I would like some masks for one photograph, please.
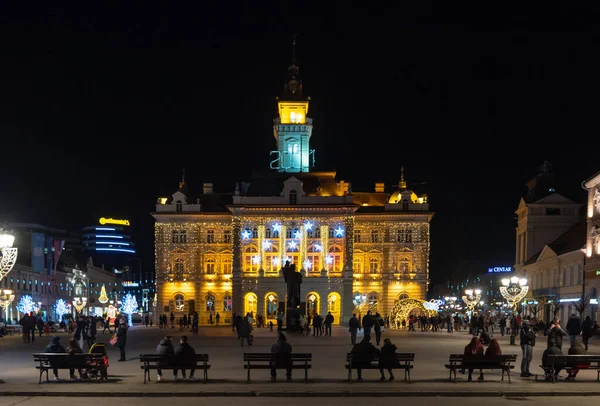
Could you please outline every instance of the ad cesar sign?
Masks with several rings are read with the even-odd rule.
[[[512,267],[508,266],[506,267],[492,267],[488,268],[488,273],[503,273],[512,272]]]

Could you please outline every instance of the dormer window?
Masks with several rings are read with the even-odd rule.
[[[298,199],[297,191],[295,190],[291,190],[289,193],[289,204],[292,205],[296,205],[297,203],[297,197]]]
[[[182,208],[183,204],[182,201],[178,200],[176,203],[176,212],[182,212]]]

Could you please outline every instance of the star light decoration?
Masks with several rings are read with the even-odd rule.
[[[273,257],[272,259],[272,263],[274,266],[278,266],[280,263],[280,258],[278,257]]]
[[[315,251],[320,252],[323,250],[323,247],[319,244],[318,243],[313,245]]]
[[[304,226],[307,231],[311,231],[313,227],[313,224],[309,221],[308,221],[304,223]]]
[[[252,259],[252,263],[255,264],[260,264],[260,257],[258,256],[253,256]]]
[[[250,238],[251,234],[249,230],[243,230],[241,234],[242,235],[242,239],[246,240]]]
[[[297,239],[301,239],[302,237],[302,233],[298,230],[294,232],[294,238]]]
[[[272,244],[271,241],[267,240],[263,240],[262,245],[263,251],[267,251],[271,249]]]
[[[344,231],[343,227],[339,226],[334,230],[334,233],[335,237],[343,237],[344,235]]]
[[[293,241],[289,241],[288,244],[288,249],[293,250],[295,250],[296,249],[298,245],[297,242]]]
[[[333,262],[334,258],[331,256],[327,256],[325,259],[325,261],[327,265],[331,265]]]
[[[278,234],[281,230],[281,226],[282,227],[280,223],[274,223],[272,227],[273,231],[278,232]]]
[[[309,270],[310,268],[311,270],[312,265],[311,261],[307,259],[303,262],[303,264],[305,269]]]

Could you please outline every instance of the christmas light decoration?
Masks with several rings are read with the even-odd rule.
[[[69,313],[69,307],[67,303],[64,299],[57,299],[54,306],[54,311],[58,318],[58,322],[60,323],[61,322],[64,315]]]
[[[245,229],[242,233],[242,239],[246,240],[250,238],[251,234],[250,231],[246,230]]]
[[[334,231],[335,238],[336,237],[343,237],[344,235],[344,229],[340,226],[338,226]]]
[[[323,248],[320,244],[317,243],[313,245],[315,251],[320,252],[324,249]]]
[[[297,245],[298,246],[297,242],[293,241],[289,241],[288,244],[288,248],[289,250],[293,250],[297,249]]]
[[[20,312],[24,314],[28,314],[31,312],[37,312],[38,308],[30,295],[23,295],[17,304],[16,308]]]
[[[109,298],[106,293],[106,289],[104,285],[103,285],[101,289],[101,293],[98,299],[99,302],[103,304],[107,303],[109,300]]]
[[[305,230],[308,231],[312,231],[313,224],[309,221],[308,221],[304,223]]]
[[[127,314],[128,316],[128,325],[132,327],[132,314],[136,312],[138,308],[138,304],[136,298],[132,295],[128,293],[123,299],[123,301],[121,307],[121,312]]]
[[[398,301],[393,307],[390,313],[390,325],[393,329],[397,329],[401,328],[403,319],[408,325],[408,318],[410,313],[415,309],[419,309],[429,317],[437,315],[439,304],[422,300],[410,298],[406,298]]]
[[[295,231],[294,234],[294,238],[297,239],[301,239],[302,237],[302,233],[299,231]]]

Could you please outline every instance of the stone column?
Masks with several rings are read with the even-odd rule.
[[[344,270],[342,274],[343,282],[343,292],[340,324],[347,325],[350,318],[351,318],[354,307],[353,302],[353,260],[354,238],[354,214],[349,214],[345,220],[345,261]]]
[[[232,232],[233,236],[233,253],[232,276],[232,311],[238,315],[242,314],[243,308],[242,276],[242,264],[241,241],[241,236],[242,220],[238,213],[234,211],[233,216],[233,228]]]

